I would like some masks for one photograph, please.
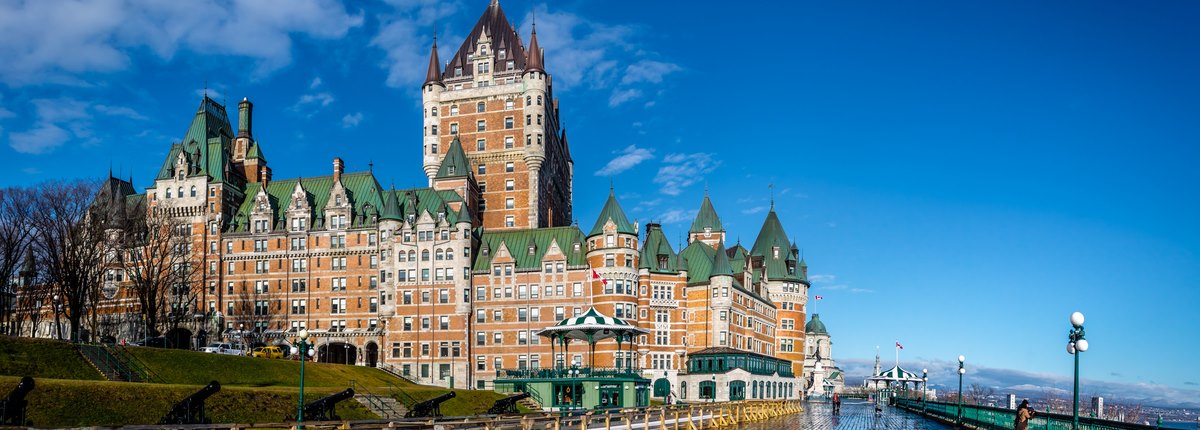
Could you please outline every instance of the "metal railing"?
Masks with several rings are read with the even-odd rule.
[[[153,383],[161,383],[164,381],[139,359],[129,351],[127,347],[123,346],[109,347],[104,347],[115,352],[115,356],[119,361],[133,373],[137,374],[141,381]]]
[[[356,380],[350,380],[350,386],[354,389],[356,394],[361,396],[364,399],[377,411],[383,412],[383,418],[399,418],[404,415],[397,411],[379,399],[379,397],[370,392],[366,387],[356,383]]]
[[[950,403],[901,398],[895,398],[895,405],[910,412],[919,413],[952,423],[957,422],[960,412],[963,425],[979,429],[997,430],[1002,429],[1014,429],[1016,410],[985,406],[965,405],[960,408],[956,403]],[[1073,430],[1073,419],[1072,415],[1051,413],[1047,411],[1036,411],[1028,426],[1029,430]],[[1080,416],[1079,421],[1079,430],[1153,430],[1159,427]]]
[[[496,371],[496,377],[502,379],[534,379],[557,378],[640,378],[642,371],[637,368],[602,368],[580,367],[578,368],[551,368],[521,369],[502,369]]]

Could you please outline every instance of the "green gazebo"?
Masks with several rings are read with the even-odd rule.
[[[649,404],[649,380],[640,376],[640,370],[633,364],[616,362],[610,367],[597,367],[594,362],[596,342],[614,338],[618,344],[618,352],[627,348],[631,353],[634,349],[634,343],[638,336],[649,332],[620,319],[603,315],[593,307],[582,315],[565,319],[536,333],[551,340],[553,367],[549,369],[507,369],[498,371],[495,386],[497,392],[527,392],[545,408],[551,410],[614,408],[645,406]],[[588,361],[586,367],[580,363],[565,363],[572,341],[586,342],[589,348]]]

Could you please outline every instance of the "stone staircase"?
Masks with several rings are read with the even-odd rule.
[[[140,382],[144,382],[143,378],[123,361],[113,354],[105,347],[101,345],[79,344],[76,347],[80,354],[109,381]]]
[[[541,405],[532,397],[528,397],[517,402],[517,403],[525,408],[530,411],[534,411],[535,412],[543,410]]]
[[[408,409],[402,403],[391,397],[368,394],[357,394],[353,398],[373,413],[384,419],[392,419],[403,418]]]

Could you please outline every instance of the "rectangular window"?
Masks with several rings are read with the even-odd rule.
[[[504,121],[505,127],[505,129],[512,129],[514,126],[514,121],[513,117],[506,117]]]
[[[477,123],[477,132],[481,132],[486,131],[486,121],[484,120],[478,120]]]

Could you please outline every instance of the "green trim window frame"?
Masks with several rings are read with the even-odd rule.
[[[699,384],[699,399],[714,399],[716,385],[714,381],[700,381]]]
[[[745,400],[745,392],[746,382],[739,380],[733,380],[729,382],[729,401]]]
[[[568,382],[564,383],[553,383],[552,386],[553,397],[552,402],[554,407],[582,407],[582,403],[584,390],[582,382]]]

